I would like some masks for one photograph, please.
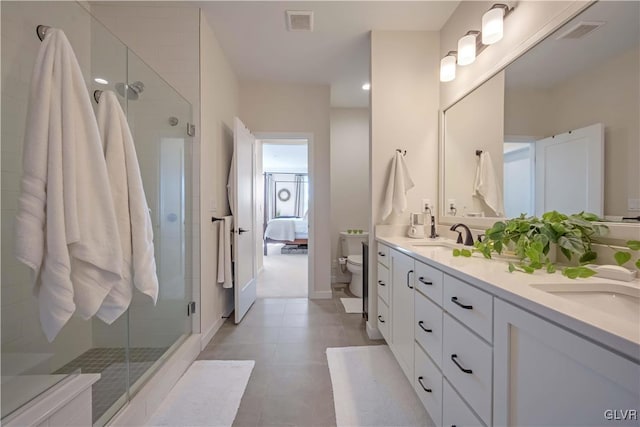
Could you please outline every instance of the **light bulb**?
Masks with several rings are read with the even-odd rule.
[[[450,53],[441,60],[440,73],[440,82],[448,82],[454,80],[456,75],[456,56]]]
[[[459,39],[458,44],[458,54],[457,63],[462,66],[471,64],[475,61],[476,55],[476,34],[468,34]]]
[[[502,39],[503,35],[503,20],[505,12],[503,8],[498,7],[491,9],[484,14],[482,18],[482,43],[486,45],[494,44]]]
[[[107,80],[99,77],[94,78],[94,80],[96,83],[105,85],[109,83]]]
[[[362,90],[369,91],[371,87],[370,83],[366,83],[362,85]]]

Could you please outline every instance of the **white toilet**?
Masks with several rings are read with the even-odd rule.
[[[349,284],[349,289],[352,294],[358,297],[362,297],[363,278],[362,276],[363,270],[362,243],[368,240],[368,232],[358,233],[349,233],[343,230],[340,234],[342,256],[347,258],[347,268],[351,273],[351,280]]]

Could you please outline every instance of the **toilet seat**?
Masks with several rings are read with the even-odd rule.
[[[362,255],[349,255],[347,258],[347,262],[355,266],[362,266],[363,260],[363,259]]]

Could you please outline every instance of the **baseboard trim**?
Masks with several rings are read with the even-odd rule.
[[[383,337],[377,327],[372,327],[370,323],[370,322],[367,321],[366,326],[367,336],[368,334],[369,339],[374,340],[383,339]]]
[[[213,338],[224,322],[225,320],[224,318],[220,318],[203,334],[201,340],[200,347],[201,352],[208,344]]]
[[[309,295],[309,299],[331,299],[332,297],[332,291],[328,290],[330,291],[314,291]]]
[[[173,353],[129,403],[117,413],[115,417],[107,424],[110,426],[136,426],[147,425],[151,417],[160,405],[169,392],[200,353],[201,334],[194,334],[186,338],[185,342]]]

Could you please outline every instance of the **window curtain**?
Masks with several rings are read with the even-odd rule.
[[[273,196],[275,193],[275,182],[272,173],[265,173],[265,178],[264,182],[265,188],[264,206],[265,218],[265,226],[269,221],[275,217],[275,197]]]
[[[304,216],[306,212],[305,193],[306,175],[298,174],[294,175],[295,191],[295,196],[294,201],[295,205],[294,210],[294,215],[299,218]]]

